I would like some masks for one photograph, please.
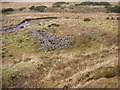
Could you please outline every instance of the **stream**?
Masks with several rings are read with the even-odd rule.
[[[36,20],[49,19],[57,19],[57,17],[44,17],[42,18],[32,18],[26,19],[24,20],[14,27],[12,27],[2,30],[0,30],[0,32],[12,32],[22,29],[20,28],[24,28],[30,25],[30,21]]]

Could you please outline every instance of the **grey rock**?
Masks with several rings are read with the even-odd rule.
[[[42,50],[47,51],[51,48],[52,49],[59,49],[71,46],[72,44],[72,40],[71,39],[67,37],[59,36],[53,34],[47,31],[44,30],[46,29],[36,29],[32,31],[32,36],[33,36],[37,39],[39,40],[41,47]]]

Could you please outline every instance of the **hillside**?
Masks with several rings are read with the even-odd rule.
[[[117,13],[105,13],[101,12],[101,13],[97,12],[91,13],[74,13],[66,12],[62,13],[58,12],[42,12],[18,11],[8,14],[4,14],[2,20],[2,25],[3,29],[0,32],[2,32],[2,68],[2,84],[3,88],[9,88],[7,87],[14,88],[117,88],[118,86],[118,35],[118,22],[119,18]],[[4,7],[10,7],[11,3],[5,3]],[[19,5],[17,6],[14,8],[19,8]]]

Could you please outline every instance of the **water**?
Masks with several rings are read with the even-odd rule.
[[[0,32],[11,32],[19,30],[22,28],[24,28],[30,25],[30,21],[35,20],[48,19],[57,19],[57,17],[44,17],[42,18],[36,18],[26,19],[24,20],[19,24],[15,27],[3,30],[0,30]]]
[[[24,28],[30,25],[30,22],[29,21],[25,21],[15,27],[13,28],[6,29],[4,30],[0,30],[0,32],[11,32],[16,31],[22,28]]]

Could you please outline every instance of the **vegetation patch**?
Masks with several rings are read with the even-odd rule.
[[[79,82],[83,80],[87,80],[89,77],[91,73],[92,72],[89,72],[81,74],[79,79],[78,80]]]
[[[27,8],[24,7],[23,8],[19,8],[19,11],[22,11]]]
[[[110,6],[106,7],[108,13],[109,12],[120,13],[120,6],[116,5],[114,6]]]
[[[88,2],[83,2],[79,4],[75,4],[76,6],[81,5],[86,5],[99,6],[110,6],[112,5],[108,2],[96,2],[86,1]]]
[[[61,5],[65,4],[69,4],[66,2],[58,2],[54,3],[52,7],[54,8],[58,8],[62,6]]]
[[[42,6],[38,6],[34,7],[36,6],[32,6],[28,9],[33,10],[41,12],[45,12],[43,11],[48,7],[43,5]]]
[[[15,10],[12,8],[3,8],[2,11],[3,14],[7,14],[13,12]]]
[[[106,78],[111,78],[117,76],[117,71],[118,73],[117,68],[118,67],[101,67],[97,69],[91,74],[90,78],[91,77],[93,79]]]
[[[49,25],[47,26],[49,27],[59,27],[61,25],[53,23]]]
[[[90,21],[90,18],[84,18],[85,23],[86,22]]]

